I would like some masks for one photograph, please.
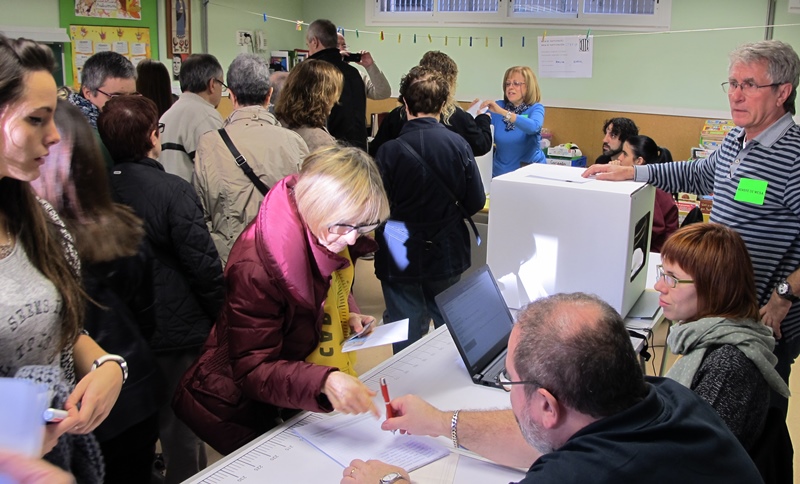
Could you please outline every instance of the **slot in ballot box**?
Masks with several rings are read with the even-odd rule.
[[[487,261],[497,279],[506,302],[510,308],[518,309],[543,296],[564,292],[582,292],[595,294],[607,302],[624,317],[645,289],[655,189],[645,183],[631,182],[612,182],[581,178],[583,169],[556,165],[533,164],[493,179],[487,246]]]

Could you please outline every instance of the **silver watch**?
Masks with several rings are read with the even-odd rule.
[[[786,279],[782,279],[776,286],[775,290],[778,295],[784,299],[788,300],[792,302],[796,302],[800,299],[793,295],[793,289]]]
[[[113,362],[117,363],[120,367],[122,371],[123,377],[122,383],[124,384],[128,377],[128,368],[126,360],[122,356],[118,355],[111,354],[107,354],[102,356],[93,362],[91,369],[92,372],[105,363],[109,362]]]
[[[509,123],[511,122],[511,117],[513,113],[511,111],[507,111],[505,115],[503,117],[504,120]]]
[[[392,472],[382,477],[379,482],[381,484],[391,484],[395,483],[400,480],[403,480],[404,478],[402,474],[396,472]]]

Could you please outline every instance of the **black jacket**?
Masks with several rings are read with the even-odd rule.
[[[491,117],[487,115],[479,115],[476,119],[458,106],[449,121],[450,125],[442,123],[447,129],[463,137],[469,145],[475,157],[482,156],[491,150],[493,143],[491,128]],[[369,145],[369,153],[375,157],[381,145],[399,136],[402,128],[407,121],[403,105],[394,109],[384,118],[376,135]]]
[[[218,254],[205,224],[201,204],[195,191],[189,183],[177,176],[166,173],[160,163],[150,158],[141,161],[118,164],[111,171],[112,193],[117,201],[131,207],[145,223],[147,249],[153,253],[152,283],[155,299],[155,328],[149,343],[155,352],[167,352],[200,347],[205,341],[222,305],[224,295],[222,269]]]
[[[464,216],[448,193],[430,171],[423,167],[396,139],[389,141],[380,149],[376,158],[391,207],[390,220],[375,233],[380,247],[375,256],[375,272],[378,279],[402,282],[418,282],[425,279],[438,280],[459,275],[470,266],[470,233],[464,222]],[[440,178],[470,215],[480,210],[485,204],[485,194],[478,168],[467,142],[433,118],[420,118],[406,122],[398,138],[407,142]]]
[[[337,67],[342,73],[344,77],[343,90],[338,102],[333,108],[327,122],[327,128],[331,135],[337,139],[351,145],[362,149],[366,151],[367,147],[366,114],[366,95],[364,81],[359,71],[354,67],[343,61],[339,50],[335,48],[321,50],[308,58],[326,61]]]

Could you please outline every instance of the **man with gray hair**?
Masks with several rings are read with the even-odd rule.
[[[116,52],[107,51],[94,54],[86,61],[81,71],[81,87],[79,93],[70,93],[67,98],[70,103],[78,107],[87,119],[92,128],[96,129],[97,121],[100,111],[109,99],[119,96],[136,94],[136,71],[131,61]]]
[[[306,42],[309,52],[309,59],[317,59],[331,63],[342,72],[344,79],[343,88],[338,103],[334,106],[328,119],[327,128],[331,135],[341,141],[366,151],[367,147],[366,116],[366,89],[360,73],[357,69],[344,61],[338,47],[338,39],[335,25],[330,20],[320,19],[311,23],[307,31]]]
[[[182,93],[178,100],[162,115],[160,121],[165,127],[161,135],[162,151],[158,161],[162,164],[166,172],[177,175],[190,182],[192,181],[194,159],[197,145],[201,136],[207,132],[219,129],[222,125],[222,117],[216,109],[221,100],[222,94],[226,87],[223,81],[223,70],[217,59],[211,54],[192,54],[182,63],[179,75],[179,80]]]
[[[233,245],[241,232],[257,214],[264,196],[245,170],[249,168],[265,187],[270,187],[286,176],[298,172],[301,161],[309,153],[306,144],[298,134],[282,127],[268,110],[272,93],[268,63],[262,58],[253,54],[239,54],[231,64],[227,73],[228,90],[234,110],[225,121],[222,128],[235,149],[242,157],[237,160],[219,131],[210,131],[201,136],[196,152],[193,183],[202,203],[206,222],[224,266]]]
[[[800,71],[800,58],[790,45],[780,41],[769,40],[742,45],[731,53],[727,82],[722,82],[722,89],[727,93],[733,122],[738,126],[727,134],[721,147],[707,158],[690,163],[668,163],[626,167],[594,164],[583,175],[603,180],[633,180],[647,182],[668,192],[715,193],[710,220],[734,228],[745,241],[753,264],[762,322],[772,327],[777,341],[775,353],[778,357],[776,368],[787,383],[793,362],[800,353],[800,238],[800,127],[793,121]],[[786,413],[788,400],[774,392],[771,404]]]
[[[763,482],[755,465],[716,411],[691,390],[668,378],[644,377],[622,318],[613,308],[595,296],[577,293],[555,295],[534,301],[520,312],[508,342],[505,379],[499,382],[510,395],[511,410],[440,411],[418,397],[408,394],[390,402],[395,415],[382,423],[382,430],[399,430],[408,434],[448,437],[455,447],[463,447],[501,464],[529,470],[520,484],[607,483],[645,482],[655,475],[658,482],[749,483]],[[343,471],[341,484],[386,482],[411,483],[404,470],[375,460],[368,461],[354,460]]]

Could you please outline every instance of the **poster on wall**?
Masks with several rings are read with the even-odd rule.
[[[111,18],[116,19],[137,20],[141,20],[141,0],[75,0],[75,15],[82,17]]]
[[[190,11],[190,0],[165,0],[166,15],[167,23],[167,52],[173,63],[173,78],[177,80],[181,65],[191,53],[191,34]]]
[[[591,78],[593,61],[593,36],[587,35],[580,35],[576,36],[538,36],[538,74],[540,78]]]
[[[80,74],[87,59],[97,52],[108,51],[114,51],[131,60],[134,66],[143,60],[151,57],[150,28],[134,28],[80,25],[70,25],[69,32],[72,43],[72,63],[73,67],[72,78],[72,84],[77,90],[80,86]]]

